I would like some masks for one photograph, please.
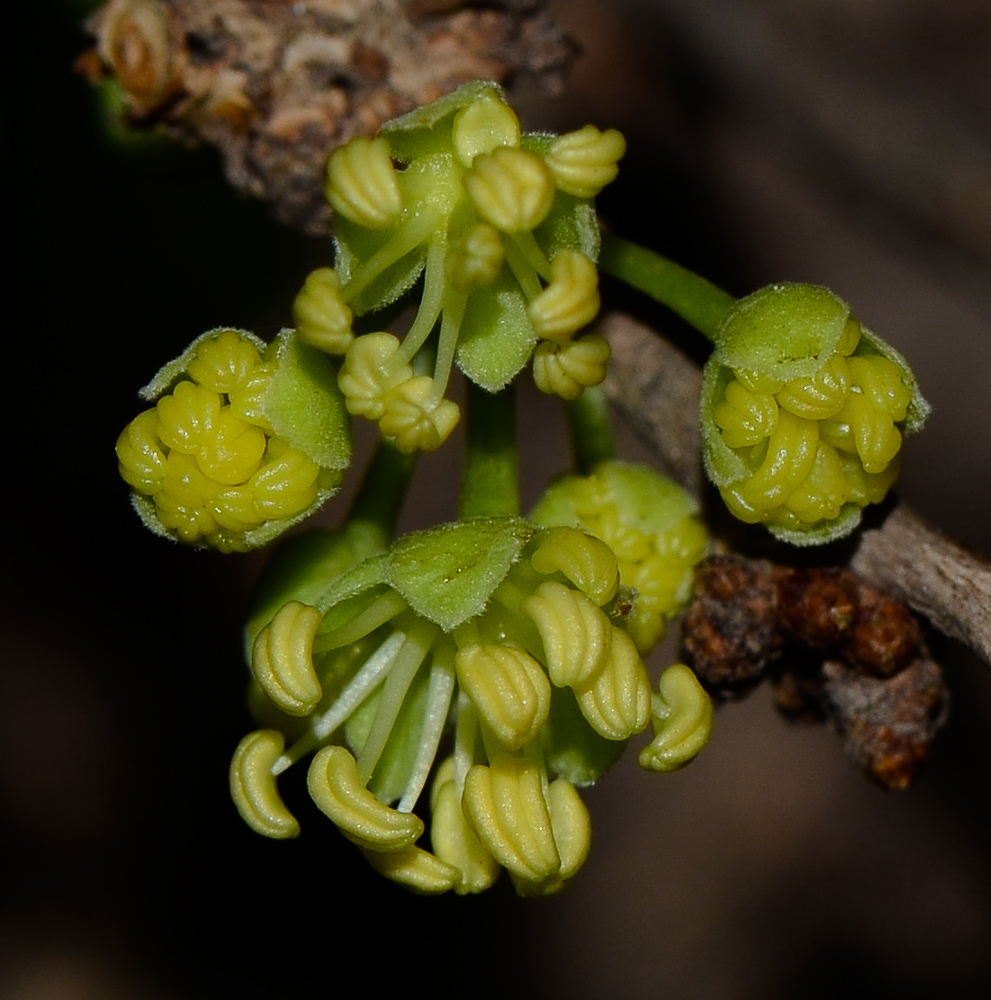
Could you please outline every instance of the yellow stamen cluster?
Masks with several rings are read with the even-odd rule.
[[[489,392],[503,388],[530,358],[538,341],[534,375],[541,390],[570,399],[604,379],[610,348],[599,337],[572,338],[597,315],[600,303],[595,263],[598,235],[588,200],[615,177],[626,144],[616,130],[601,132],[592,126],[558,137],[522,135],[517,117],[494,85],[475,83],[410,116],[387,124],[377,139],[355,139],[336,150],[329,160],[326,193],[339,217],[337,271],[321,268],[311,275],[294,304],[294,321],[303,341],[345,358],[342,383],[350,411],[380,422],[380,430],[404,451],[438,448],[459,420],[456,405],[444,398],[453,363]],[[352,318],[392,302],[411,287],[423,270],[424,282],[419,312],[404,342],[391,359],[361,342],[370,334],[353,339]],[[412,378],[411,364],[439,325],[433,382],[399,387]]]
[[[562,887],[582,866],[590,846],[590,818],[574,784],[592,779],[553,774],[551,765],[572,727],[581,748],[597,741],[621,744],[650,724],[653,701],[647,671],[632,639],[610,619],[619,587],[617,561],[604,542],[570,526],[538,530],[477,614],[447,631],[416,614],[398,591],[376,585],[361,599],[342,583],[345,612],[288,601],[255,637],[251,666],[258,685],[281,711],[301,719],[301,727],[290,727],[297,741],[286,750],[281,733],[264,728],[244,738],[231,763],[231,788],[236,805],[253,830],[277,838],[295,836],[299,828],[277,794],[276,777],[304,755],[316,751],[308,770],[308,790],[316,804],[383,874],[419,892],[473,893],[487,888],[505,867],[522,895],[548,894]],[[418,845],[425,822],[412,811],[432,768],[430,852]],[[443,727],[455,717],[454,755],[432,769]],[[555,699],[565,699],[554,726],[556,735],[548,737]],[[411,549],[422,559],[423,540]],[[609,750],[603,769],[616,756]]]
[[[690,597],[694,567],[704,553],[708,538],[703,524],[694,516],[695,506],[683,491],[647,468],[619,462],[605,462],[588,477],[567,477],[552,486],[531,516],[540,523],[572,522],[602,541],[616,559],[620,580],[627,590],[626,599],[631,605],[623,626],[644,656],[666,636],[666,622],[681,610]]]
[[[116,443],[120,474],[137,494],[139,510],[153,527],[183,541],[228,551],[248,548],[247,534],[270,521],[292,518],[306,510],[318,496],[320,469],[311,459],[275,434],[257,403],[272,369],[261,358],[257,346],[234,330],[226,330],[201,342],[181,382],[128,425]]]
[[[734,451],[750,472],[745,478],[720,489],[733,515],[748,523],[759,522],[793,531],[836,519],[846,504],[864,505],[881,501],[897,476],[902,435],[898,426],[906,417],[912,394],[894,361],[870,350],[857,351],[862,344],[858,321],[848,319],[839,349],[814,375],[781,382],[746,371],[735,371],[712,415],[726,445]]]

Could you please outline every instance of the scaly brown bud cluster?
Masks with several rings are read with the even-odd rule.
[[[848,753],[871,779],[889,788],[905,788],[913,781],[927,757],[932,740],[946,719],[949,697],[940,667],[930,657],[918,622],[902,601],[873,587],[849,571],[832,568],[795,569],[737,556],[713,556],[701,562],[696,571],[695,598],[684,619],[682,637],[686,658],[709,693],[717,700],[742,697],[768,677],[774,686],[777,707],[791,719],[830,720],[842,736]]]

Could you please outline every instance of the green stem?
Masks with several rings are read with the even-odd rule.
[[[576,470],[580,475],[589,476],[598,464],[615,457],[616,452],[607,398],[601,387],[586,387],[580,395],[566,404],[568,427]]]
[[[353,501],[345,523],[347,531],[353,542],[369,553],[384,550],[394,536],[395,528],[415,466],[416,456],[402,453],[389,441],[382,439],[378,443],[367,468],[361,486]]]
[[[487,392],[469,381],[467,385],[466,416],[466,454],[460,501],[460,514],[462,518],[476,516],[516,516],[519,512],[518,464],[516,432],[515,393],[511,387],[495,393]]]
[[[672,310],[711,340],[726,314],[736,301],[733,297],[697,274],[650,250],[610,234],[604,234],[599,259],[601,270],[645,293]]]

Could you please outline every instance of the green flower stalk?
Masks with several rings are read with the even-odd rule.
[[[244,819],[256,832],[279,839],[297,835],[298,825],[277,794],[276,777],[309,755],[308,788],[315,803],[382,873],[418,892],[476,893],[490,886],[504,867],[521,895],[544,894],[560,889],[582,866],[590,845],[590,820],[576,788],[598,778],[620,755],[628,739],[654,722],[657,732],[678,731],[667,743],[682,748],[685,763],[702,744],[686,742],[683,711],[668,707],[678,699],[652,694],[646,669],[621,620],[618,562],[606,544],[573,527],[538,528],[514,517],[482,517],[402,537],[385,552],[355,562],[310,603],[289,598],[255,635],[250,662],[257,690],[266,697],[258,715],[265,727],[244,738],[231,763],[231,792]],[[678,722],[664,723],[652,710],[659,707]],[[451,750],[442,752],[447,730],[454,730]],[[420,805],[429,784],[429,810]],[[430,843],[422,842],[428,817]]]
[[[715,349],[704,373],[701,421],[706,469],[733,515],[748,523],[764,523],[775,536],[796,545],[820,544],[845,536],[859,524],[864,505],[881,502],[897,477],[903,435],[920,429],[930,411],[904,358],[850,315],[849,307],[829,290],[811,285],[772,285],[739,301],[715,332]]]
[[[337,490],[350,459],[350,438],[347,418],[333,368],[326,358],[287,330],[270,346],[245,331],[222,329],[203,334],[178,358],[163,367],[140,395],[156,404],[129,423],[116,444],[120,473],[131,488],[134,507],[150,530],[173,540],[226,552],[253,548],[265,543],[312,512]]]
[[[609,346],[596,335],[578,335],[600,309],[595,261],[600,239],[592,199],[615,175],[626,145],[619,132],[588,127],[565,135],[521,134],[518,120],[495,84],[476,82],[384,126],[376,139],[356,138],[333,153],[328,166],[326,193],[335,210],[336,266],[312,273],[294,303],[294,322],[303,341],[343,358],[339,381],[349,412],[377,422],[382,433],[404,451],[433,450],[446,440],[459,420],[459,407],[445,396],[452,367],[456,363],[471,381],[491,393],[506,387],[534,354],[534,376],[540,389],[570,399],[604,379]],[[353,320],[398,300],[423,274],[423,288],[417,314],[404,340],[380,331],[355,336]],[[413,359],[433,350],[432,373],[416,372]]]

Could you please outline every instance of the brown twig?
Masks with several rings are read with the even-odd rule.
[[[991,564],[941,534],[899,501],[879,526],[862,530],[849,567],[881,588],[893,592],[945,634],[964,643],[991,665]],[[602,319],[602,328],[614,351],[605,388],[614,404],[642,440],[651,447],[666,472],[697,496],[701,493],[700,436],[696,419],[701,385],[701,372],[683,353],[631,317],[614,313]]]

